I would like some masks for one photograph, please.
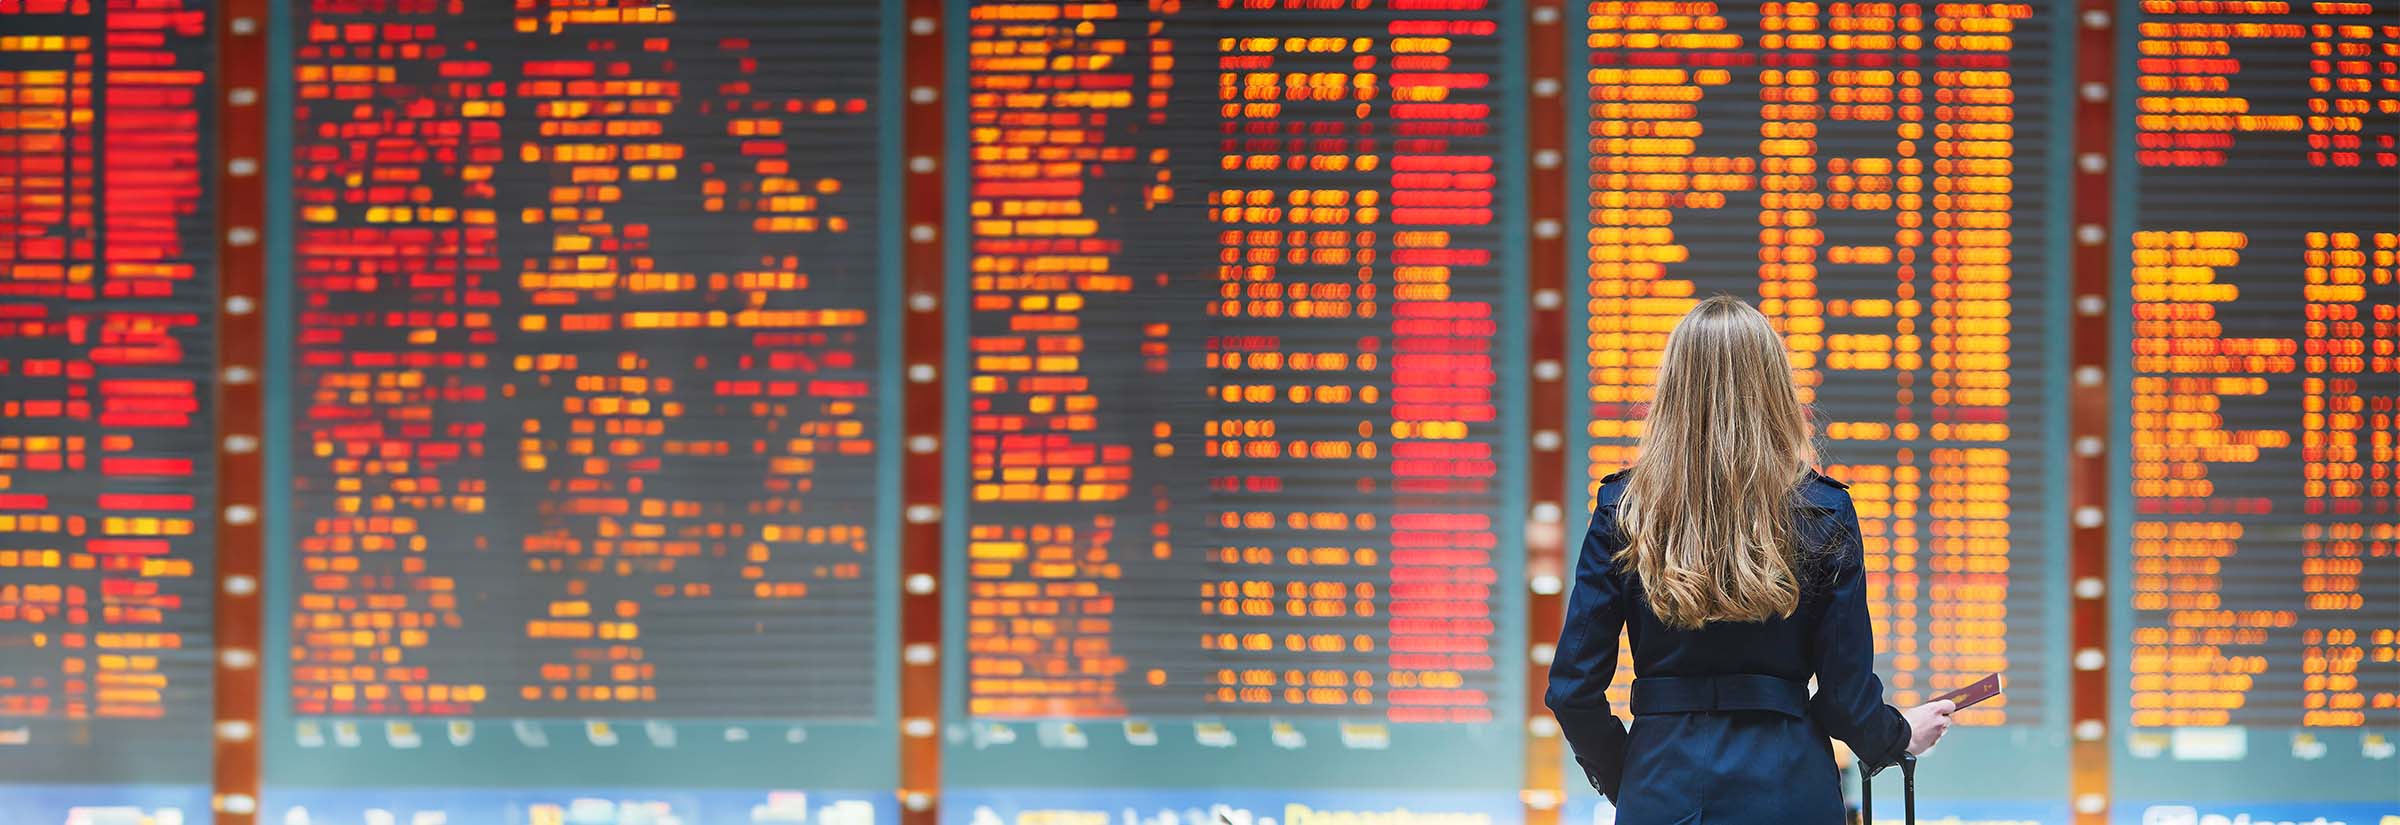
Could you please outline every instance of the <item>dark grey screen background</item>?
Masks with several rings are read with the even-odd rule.
[[[13,8],[0,24],[10,38],[87,37],[88,52],[21,45],[0,53],[0,70],[21,74],[7,88],[10,126],[0,130],[0,226],[0,311],[9,329],[0,335],[0,433],[10,465],[0,471],[0,494],[13,499],[0,550],[25,561],[0,572],[10,615],[0,622],[0,697],[15,708],[0,717],[0,776],[9,781],[205,782],[209,778],[216,456],[214,393],[217,220],[212,205],[217,170],[213,3],[169,3],[133,18],[85,8],[38,14]],[[157,657],[157,667],[115,668],[101,661],[118,656]],[[109,641],[120,634],[173,634],[172,645]],[[139,704],[161,714],[150,719],[103,707]],[[152,542],[139,553],[102,549],[107,543]],[[147,496],[191,496],[188,502],[123,503]],[[157,700],[110,700],[102,694],[152,692]],[[66,109],[90,111],[89,122],[64,123]],[[61,668],[68,658],[88,668],[78,675]],[[44,551],[57,553],[54,565],[32,561]],[[124,462],[165,462],[141,469]]]
[[[410,653],[456,677],[484,679],[494,695],[477,708],[307,709],[291,661],[271,658],[263,732],[270,799],[304,805],[364,798],[361,790],[492,788],[563,794],[578,788],[886,789],[897,783],[896,528],[899,352],[899,220],[899,3],[722,3],[607,21],[550,20],[545,6],[527,31],[505,7],[368,11],[296,2],[278,8],[272,31],[270,207],[270,336],[268,466],[271,648],[293,650],[302,598],[328,589],[303,579],[311,540],[343,491],[316,443],[362,440],[333,420],[352,415],[401,436],[458,445],[436,476],[453,490],[481,482],[489,507],[425,517],[426,564],[456,582],[458,624]],[[528,624],[573,595],[575,579],[603,618],[621,601],[638,601],[657,702],[527,701],[516,692],[545,676],[539,664],[589,654],[596,644],[528,637]],[[381,169],[420,177],[437,204],[495,210],[487,235],[387,243],[340,175]],[[331,376],[375,371],[325,358],[379,352],[434,359],[424,391],[341,410],[321,407]],[[571,542],[637,538],[628,525],[644,521],[699,550],[652,567],[552,570],[529,567]],[[573,451],[574,400],[608,395],[649,400],[650,412],[618,417],[659,431],[592,433],[600,468]],[[364,98],[335,103],[303,97],[302,72],[361,63],[392,68]],[[417,41],[436,53],[312,51],[311,20]],[[587,288],[567,307],[526,272],[572,272],[584,251],[606,257],[620,289]],[[380,285],[386,294],[343,292],[328,274],[366,267],[432,276]],[[545,210],[612,173],[619,191],[579,219]],[[628,318],[641,311],[669,326],[562,332],[571,312]],[[539,86],[587,61],[601,78],[640,79],[651,86]],[[644,498],[677,503],[648,518],[593,509],[595,502]],[[457,130],[377,144],[374,130],[396,123]],[[661,378],[637,390],[594,391],[590,376]],[[444,320],[444,308],[494,317],[482,336]],[[526,369],[519,357],[578,357],[575,370]],[[756,599],[754,586],[805,583],[798,599]],[[591,236],[591,250],[560,249],[556,237]],[[541,106],[568,97],[592,102],[590,110]],[[611,453],[619,437],[639,442],[633,454]],[[673,168],[636,180],[632,165]],[[661,584],[693,596],[661,598]]]
[[[1045,77],[1130,76],[1132,105],[1104,110],[1012,108],[1010,125],[1029,127],[1044,115],[1091,130],[1090,144],[1128,153],[1112,163],[1092,149],[1079,203],[1098,228],[1083,251],[1134,280],[1128,292],[1090,290],[1071,336],[1098,406],[1092,430],[1058,433],[1056,466],[1082,466],[1072,453],[1090,444],[1129,447],[1130,497],[1106,502],[986,501],[974,489],[976,464],[952,465],[949,649],[945,700],[955,714],[943,774],[960,785],[1514,788],[1520,768],[1519,474],[1509,471],[1524,447],[1510,400],[1522,396],[1518,259],[1522,76],[1517,3],[1450,9],[1379,3],[1335,10],[1184,4],[1172,14],[1126,8],[1072,36],[1072,22],[980,18],[1005,4],[955,4],[948,23],[953,56],[988,44],[1043,41],[1057,57],[1126,49],[1109,69]],[[1102,524],[1114,578],[1094,578],[1113,603],[1110,631],[1075,637],[1123,658],[1115,708],[974,713],[968,625],[1002,580],[973,576],[975,542],[1044,524]],[[1009,335],[1013,313],[978,302],[1014,299],[1016,291],[975,286],[1004,272],[976,262],[1005,255],[1007,238],[969,233],[976,197],[1020,181],[978,177],[970,163],[1002,147],[961,140],[997,107],[967,97],[1001,92],[964,57],[951,60],[951,214],[951,449],[975,442],[974,461],[1011,432],[973,429],[978,416],[1024,412],[1024,392],[970,392],[977,359],[1004,354],[975,349],[971,337]],[[1483,692],[1488,721],[1398,722],[1390,699],[1394,633],[1393,554],[1453,551],[1485,560],[1441,562],[1452,599],[1481,609],[1448,630],[1466,660],[1462,689]],[[1263,317],[1248,308],[1270,303],[1241,279],[1221,280],[1225,251],[1277,245],[1225,241],[1227,232],[1371,230],[1374,259],[1347,264],[1276,262],[1273,286],[1372,285],[1373,317]],[[1279,116],[1235,115],[1220,78],[1250,71],[1373,77],[1387,93],[1404,73],[1438,72],[1479,79],[1450,89],[1441,105],[1481,107],[1480,123],[1395,117],[1396,99],[1377,96],[1360,116],[1351,100],[1285,100]],[[1379,193],[1386,217],[1342,226],[1212,219],[1212,198],[1235,191],[1306,189]],[[1482,162],[1441,195],[1490,195],[1480,216],[1411,224],[1392,220],[1411,156]],[[1327,707],[1282,701],[1285,673],[1328,666],[1372,677],[1371,701]],[[1470,419],[1463,438],[1438,443],[1392,436],[1403,406],[1428,403],[1497,404],[1494,419]],[[1481,256],[1448,262],[1447,298],[1408,297],[1410,260],[1400,232],[1446,230],[1448,250]],[[1379,454],[1336,460],[1210,456],[1208,441],[1374,443]],[[1347,617],[1293,617],[1282,611],[1290,582],[1332,582],[1375,590]],[[1383,166],[1348,171],[1223,169],[1226,157],[1337,153],[1377,156]],[[1317,372],[1211,366],[1211,359],[1238,358],[1263,338],[1268,352],[1349,355],[1351,368]],[[1366,52],[1272,53],[1272,66],[1244,68],[1238,37],[1370,41]],[[1276,617],[1223,616],[1202,584],[1245,580],[1270,583]],[[1274,703],[1210,702],[1217,670],[1272,668]],[[1450,453],[1455,474],[1441,487],[1396,471],[1399,446],[1432,443]],[[1290,652],[1282,645],[1287,632],[1373,639],[1371,654]],[[1287,563],[1291,548],[1369,548],[1382,555],[1374,564],[1322,567]],[[1294,405],[1287,393],[1320,385],[1376,388],[1379,398]],[[1404,40],[1447,36],[1442,66],[1404,68]],[[1293,528],[1288,518],[1323,512],[1373,516],[1367,529]],[[1394,375],[1446,358],[1459,367],[1448,386],[1409,385]],[[1207,436],[1211,422],[1275,419],[1272,439]],[[1208,650],[1204,634],[1270,634],[1275,651]],[[1210,388],[1271,386],[1274,403],[1228,402]],[[1270,550],[1274,564],[1223,563],[1223,550]],[[1413,514],[1438,514],[1458,528],[1450,533],[1396,522]],[[1155,744],[1135,744],[1122,724],[1129,717],[1150,726]],[[1144,203],[1154,176],[1172,181],[1171,200]],[[1471,314],[1409,319],[1412,302]],[[1201,742],[1200,726],[1223,724],[1228,749]],[[1232,527],[1246,512],[1268,515],[1273,527]],[[1166,558],[1153,554],[1153,529],[1167,536]],[[1015,33],[1052,26],[1050,40]]]
[[[293,62],[308,71],[388,65],[390,82],[337,84],[334,98],[312,98],[305,78],[295,108],[293,371],[292,557],[295,713],[343,715],[866,718],[874,709],[875,531],[880,433],[879,178],[877,9],[840,5],[683,7],[661,21],[520,31],[516,12],[498,7],[447,14],[302,12]],[[482,702],[327,699],[340,646],[325,640],[372,594],[406,603],[431,639],[404,654],[430,684],[487,686]],[[623,620],[643,634],[636,639],[531,638],[543,622]],[[640,701],[522,698],[527,687],[650,691]],[[375,222],[374,205],[456,210],[465,219]],[[358,456],[413,457],[420,482],[403,469],[357,469]],[[364,498],[370,516],[415,519],[416,531],[345,517]],[[380,32],[362,44],[314,35],[358,27]],[[348,555],[362,574],[343,580],[325,568]],[[773,228],[772,221],[817,221],[813,232]],[[370,550],[382,535],[415,555]],[[411,44],[428,49],[417,60],[385,56]],[[588,605],[590,617],[555,613],[557,603]],[[568,328],[578,318],[610,324],[598,330]],[[659,329],[630,328],[646,312]]]
[[[2117,439],[2112,604],[2113,771],[2120,795],[2140,799],[2392,799],[2392,741],[2400,726],[2400,669],[2389,640],[2400,628],[2400,502],[2390,491],[2400,371],[2389,352],[2399,334],[2400,288],[2391,258],[2400,226],[2400,169],[2394,166],[2391,59],[2400,7],[2384,1],[2342,15],[2296,4],[2288,14],[2158,14],[2127,3],[2119,48],[2127,94],[2118,129],[2118,258],[2119,408],[2129,411]],[[2252,126],[2145,130],[2138,120],[2175,100],[2237,100]],[[2355,131],[2307,121],[2316,99],[2364,106]],[[2309,487],[2312,453],[2321,473],[2357,472],[2356,492]],[[2308,444],[2309,431],[2356,439],[2358,455],[2349,461]],[[2358,240],[2355,262],[2309,257],[2312,232],[2330,256],[2343,233]],[[2357,657],[2351,674],[2310,672],[2304,662],[2312,648],[2328,659]],[[2223,89],[2136,89],[2138,80],[2223,83]],[[2360,703],[2356,723],[2309,715],[2344,701]],[[2196,447],[2217,443],[2256,446],[2255,454],[2198,455]],[[2357,166],[2340,166],[2340,135],[2357,138]],[[2355,404],[2355,419],[2309,418],[2312,402],[2329,414]],[[2367,54],[2356,67],[2339,63],[2344,42]],[[2170,688],[2203,682],[2206,673],[2220,680],[2208,693]],[[2170,657],[2200,670],[2162,678]],[[2344,346],[2364,353],[2354,365],[2331,359]],[[2347,393],[2334,383],[2312,393],[2308,380],[2351,381]],[[2359,77],[2360,88],[2311,87]],[[2325,634],[2356,633],[2349,645]],[[2187,711],[2223,711],[2221,720]],[[2209,524],[2238,524],[2235,535]]]

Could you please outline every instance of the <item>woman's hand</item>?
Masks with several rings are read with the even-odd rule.
[[[1911,737],[1907,750],[1910,754],[1921,755],[1932,748],[1951,726],[1956,704],[1949,700],[1938,700],[1902,711],[1911,729]]]

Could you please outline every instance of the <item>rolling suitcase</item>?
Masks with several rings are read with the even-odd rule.
[[[1914,798],[1914,770],[1917,760],[1916,755],[1904,753],[1898,762],[1903,776],[1905,825],[1915,825]],[[1860,781],[1861,825],[1874,825],[1872,798],[1873,774],[1862,772]]]

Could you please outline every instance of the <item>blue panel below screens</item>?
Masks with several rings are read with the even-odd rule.
[[[899,814],[890,792],[858,791],[824,792],[813,791],[632,789],[467,789],[415,788],[407,789],[268,789],[261,825],[895,825]]]
[[[0,823],[11,825],[205,825],[209,820],[208,787],[192,785],[0,785]]]
[[[2390,802],[2283,802],[2229,803],[2215,802],[2190,804],[2169,801],[2115,800],[2110,820],[2117,825],[2400,825],[2400,778],[2395,778],[2386,790],[2394,796]]]
[[[1326,792],[1251,790],[1138,790],[976,789],[945,792],[940,825],[1057,825],[1061,823],[1104,825],[1517,825],[1523,821],[1523,807],[1514,793],[1413,793],[1384,791]]]
[[[2064,825],[2073,820],[2065,802],[2037,802],[1980,800],[1931,801],[1920,796],[1917,821],[1929,825]],[[1874,825],[1901,825],[1901,795],[1896,781],[1885,780],[1892,787],[1879,796],[1878,811]],[[1606,801],[1597,801],[1584,811],[1589,818],[1579,820],[1568,816],[1561,825],[1613,825],[1615,811]]]

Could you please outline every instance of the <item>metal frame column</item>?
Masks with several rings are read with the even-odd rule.
[[[1528,502],[1526,538],[1526,628],[1529,653],[1525,667],[1526,723],[1525,783],[1521,793],[1527,825],[1556,825],[1564,798],[1561,767],[1565,759],[1559,729],[1542,701],[1553,647],[1550,640],[1563,621],[1566,584],[1571,566],[1564,552],[1566,483],[1565,431],[1568,405],[1564,386],[1566,249],[1564,60],[1565,42],[1563,0],[1528,0],[1525,73],[1532,91],[1527,102],[1526,138],[1531,167],[1524,182],[1529,220],[1526,261],[1529,308],[1527,354],[1529,381],[1525,424],[1532,444],[1525,467]]]
[[[214,23],[217,89],[224,95],[216,112],[217,153],[225,165],[216,174],[215,202],[221,233],[217,250],[216,377],[215,384],[216,484],[215,565],[218,587],[213,620],[215,646],[212,805],[218,825],[248,825],[257,819],[261,754],[257,743],[262,701],[261,498],[264,491],[260,447],[264,412],[260,375],[265,352],[263,317],[265,200],[263,162],[267,136],[264,85],[266,81],[268,0],[222,0]]]
[[[900,711],[900,796],[903,825],[933,825],[937,820],[940,783],[943,607],[938,585],[942,574],[945,399],[941,372],[946,356],[944,246],[941,241],[945,213],[943,175],[945,124],[943,94],[946,69],[944,0],[905,0],[906,26],[903,73],[907,100],[901,137],[907,161],[903,211],[907,237],[903,259],[906,312],[903,324],[906,379],[901,390],[904,409],[902,568]]]
[[[2073,721],[2069,785],[2075,820],[2079,825],[2105,825],[2109,816],[2108,677],[2108,537],[2110,405],[2113,393],[2108,371],[2114,353],[2109,306],[2114,228],[2111,223],[2113,141],[2116,130],[2116,24],[2113,0],[2079,0],[2073,34],[2076,89],[2072,112],[2074,172],[2070,189],[2074,227],[2070,267],[2074,305],[2069,350],[2073,371],[2069,425],[2074,447],[2069,470],[2072,524],[2068,567],[2072,578],[2070,716]]]

